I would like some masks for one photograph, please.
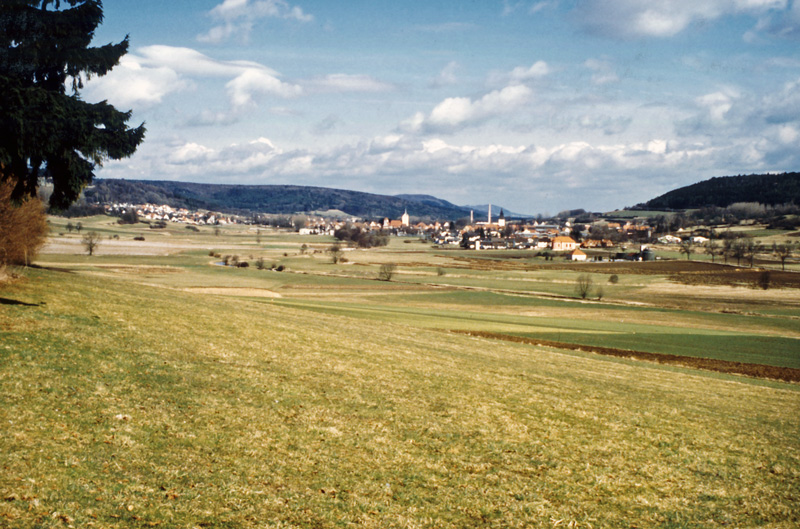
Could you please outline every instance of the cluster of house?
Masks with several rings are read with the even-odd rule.
[[[323,221],[311,222],[299,233],[310,234],[331,234],[340,227],[346,225],[359,227],[366,231],[379,231],[399,236],[415,236],[424,237],[443,247],[451,246],[477,250],[502,249],[520,249],[550,251],[568,255],[570,259],[580,261],[587,259],[587,254],[580,248],[611,248],[616,245],[612,240],[605,238],[596,239],[588,237],[593,226],[589,224],[575,224],[568,221],[558,224],[534,221],[507,221],[502,209],[497,217],[493,219],[490,207],[486,220],[476,222],[472,216],[469,223],[462,226],[457,226],[449,222],[411,223],[407,210],[399,219],[393,220],[385,217],[382,221],[361,222],[355,219],[348,221]],[[629,223],[598,222],[604,229],[626,234],[651,229],[646,226]],[[584,240],[580,244],[575,238]]]
[[[136,213],[139,220],[172,222],[196,225],[213,225],[236,224],[242,223],[240,218],[209,211],[202,212],[189,210],[185,208],[173,208],[167,205],[142,204],[138,205],[123,203],[104,206],[107,215],[119,216],[132,211]]]
[[[679,244],[685,241],[689,241],[690,243],[698,245],[702,245],[706,244],[709,240],[708,238],[701,236],[695,236],[691,235],[685,238],[678,236],[668,234],[658,238],[657,241],[662,244]],[[679,228],[678,233],[685,231]]]
[[[332,235],[341,228],[354,226],[366,231],[377,231],[399,236],[415,236],[424,237],[441,246],[455,246],[473,250],[510,249],[547,250],[568,255],[573,260],[585,260],[588,256],[581,249],[610,248],[616,245],[611,239],[590,237],[590,231],[599,226],[608,232],[616,232],[625,235],[646,231],[649,238],[651,227],[630,222],[622,223],[600,221],[594,224],[577,224],[566,221],[559,224],[534,221],[507,221],[502,209],[497,217],[493,218],[490,205],[487,219],[477,222],[471,214],[468,224],[458,226],[450,222],[412,222],[407,210],[400,218],[365,221],[356,218],[331,220],[321,217],[306,217],[305,226],[298,229],[300,234]],[[182,223],[196,225],[250,224],[252,219],[208,211],[194,211],[184,208],[174,208],[167,205],[143,204],[114,204],[105,206],[107,214],[117,216],[134,211],[140,220]],[[664,244],[677,244],[683,240],[679,237],[667,235],[657,240]],[[705,242],[692,240],[698,245]]]

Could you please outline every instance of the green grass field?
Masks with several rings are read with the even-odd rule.
[[[0,527],[593,527],[796,527],[800,522],[800,392],[797,385],[461,335],[449,330],[479,330],[677,354],[694,354],[798,368],[800,330],[796,292],[710,287],[702,291],[658,276],[622,275],[616,286],[597,274],[606,290],[603,300],[587,302],[574,297],[574,270],[472,270],[452,255],[418,242],[393,241],[386,249],[346,252],[348,262],[334,265],[323,251],[330,241],[273,232],[257,234],[241,226],[196,233],[177,226],[146,237],[145,246],[131,247],[142,226],[115,226],[105,217],[84,220],[110,236],[91,259],[67,244],[76,234],[60,236],[20,278],[0,288]],[[217,266],[209,251],[286,264],[286,272]],[[375,280],[380,263],[397,262],[399,272],[388,282]]]

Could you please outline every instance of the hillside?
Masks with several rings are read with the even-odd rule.
[[[280,214],[290,214],[314,211],[340,210],[354,216],[369,218],[389,217],[398,219],[406,209],[413,218],[443,218],[456,219],[469,215],[470,211],[434,197],[426,197],[423,201],[418,194],[406,198],[337,189],[304,186],[278,185],[253,186],[209,184],[167,181],[112,180],[96,179],[94,185],[86,190],[85,195],[88,202],[101,204],[114,203],[155,203],[194,209],[206,209],[239,214],[259,213]]]
[[[638,209],[690,209],[710,206],[723,207],[742,202],[755,202],[767,205],[774,205],[790,203],[800,204],[800,173],[793,173],[730,176],[726,177],[717,177],[671,191],[640,205]]]

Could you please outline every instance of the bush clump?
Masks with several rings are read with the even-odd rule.
[[[20,204],[14,204],[11,199],[13,185],[11,181],[0,182],[0,265],[27,265],[33,260],[44,243],[49,229],[47,224],[44,205],[39,198],[29,198]]]

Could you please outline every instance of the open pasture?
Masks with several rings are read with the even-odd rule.
[[[681,261],[578,263],[545,260],[527,252],[478,252],[438,249],[413,238],[393,238],[389,247],[366,250],[347,249],[339,263],[333,264],[327,251],[333,240],[242,226],[202,227],[196,232],[179,225],[152,231],[139,225],[121,226],[108,217],[94,217],[86,224],[105,230],[109,243],[141,243],[138,256],[103,241],[97,255],[90,257],[63,250],[65,241],[80,240],[78,235],[53,237],[50,249],[39,261],[44,265],[99,277],[115,278],[201,294],[256,298],[317,313],[349,315],[377,322],[396,321],[427,329],[493,332],[575,344],[600,346],[653,353],[708,357],[723,360],[800,369],[800,277],[800,273],[772,271],[774,288],[763,290],[746,281],[732,284],[726,277],[755,275],[755,271],[701,261]],[[585,300],[576,295],[576,281],[585,274],[593,283]],[[398,266],[391,281],[377,281],[379,266],[389,263]],[[249,267],[220,266],[224,256],[235,256]],[[168,253],[154,256],[149,248],[167,246],[166,239],[175,244]],[[147,230],[145,241],[132,241]]]
[[[164,254],[116,252],[111,244],[92,257],[60,249],[59,235],[24,277],[0,289],[0,466],[0,526],[17,527],[596,527],[797,527],[800,492],[800,393],[798,385],[449,332],[474,331],[676,354],[692,354],[799,368],[800,318],[797,291],[709,285],[706,299],[691,301],[691,287],[660,274],[623,271],[612,285],[608,270],[564,269],[531,259],[531,269],[465,268],[474,253],[438,250],[417,241],[393,240],[387,248],[345,252],[346,262],[333,265],[325,251],[331,240],[231,226],[220,232],[172,227],[145,234],[145,245],[168,238],[177,244]],[[574,280],[585,270],[605,289],[602,299],[577,299]],[[124,241],[143,231],[141,226],[118,226],[101,217],[85,221]],[[210,253],[240,256],[249,268],[224,267]],[[392,281],[376,281],[380,263],[399,264]],[[285,266],[284,272],[256,269],[258,259]]]

